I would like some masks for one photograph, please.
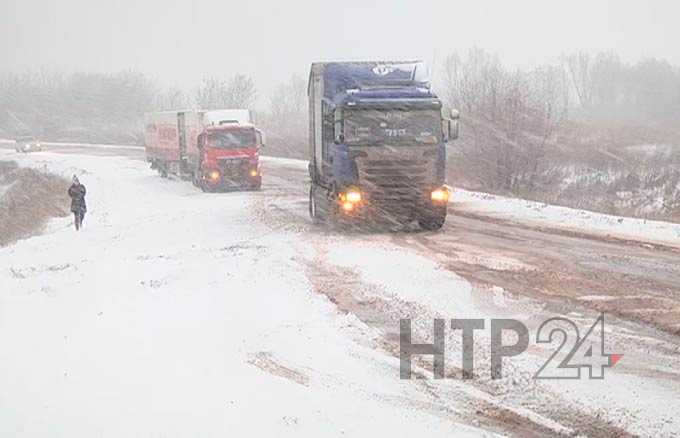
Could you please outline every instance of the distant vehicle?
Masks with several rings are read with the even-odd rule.
[[[31,136],[24,136],[16,139],[16,144],[15,148],[16,152],[28,153],[29,152],[42,151],[42,146],[40,142],[35,137]]]
[[[199,111],[193,110],[169,111],[146,114],[145,145],[147,159],[156,170],[164,177],[172,174],[191,179],[195,185],[206,191],[234,188],[243,188],[259,190],[261,186],[261,172],[259,160],[259,150],[263,145],[263,133],[253,125],[250,110],[231,110]]]
[[[446,142],[458,137],[458,111],[452,110],[452,120],[442,118],[442,102],[432,91],[424,62],[372,62],[336,62],[312,64],[308,85],[310,134],[309,167],[311,182],[309,197],[309,212],[314,222],[322,222],[331,217],[357,223],[375,220],[403,224],[416,220],[423,229],[433,230],[441,228],[446,220],[449,192],[445,185]]]

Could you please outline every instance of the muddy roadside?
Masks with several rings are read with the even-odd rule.
[[[422,253],[434,258],[475,285],[482,287],[500,286],[511,293],[535,298],[547,303],[559,302],[565,309],[583,307],[613,315],[632,321],[642,323],[676,336],[680,334],[680,255],[675,248],[645,245],[608,239],[597,239],[589,235],[568,235],[518,226],[489,218],[471,217],[456,212],[446,224],[446,234],[437,236],[418,234],[394,240],[395,244],[420,249]],[[520,262],[526,266],[515,269],[504,269],[489,262],[503,257]]]
[[[20,168],[15,161],[0,161],[0,246],[5,246],[18,240],[38,234],[42,231],[49,220],[56,217],[64,217],[70,214],[70,202],[67,192],[69,185],[69,181],[60,176],[28,168]]]

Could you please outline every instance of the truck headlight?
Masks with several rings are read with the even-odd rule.
[[[208,175],[209,179],[213,181],[218,181],[220,178],[220,172],[216,170],[212,170],[214,171],[210,171]]]
[[[449,193],[448,189],[444,187],[441,187],[436,189],[431,192],[431,201],[436,204],[443,204],[448,203],[449,197]]]
[[[363,198],[361,191],[355,187],[351,187],[339,194],[339,204],[343,210],[347,213],[351,212],[361,205]]]
[[[258,175],[258,170],[256,169],[252,169],[250,172],[250,176],[253,177],[259,176]]]
[[[349,189],[346,193],[346,201],[354,204],[358,203],[362,201],[362,196],[361,192],[357,189]]]

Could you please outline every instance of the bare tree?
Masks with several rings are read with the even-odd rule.
[[[308,121],[306,80],[300,76],[294,75],[284,82],[276,86],[269,98],[269,108],[262,120],[262,124],[267,132],[268,142],[274,153],[289,156],[302,157],[306,155]]]
[[[591,108],[592,104],[593,89],[592,70],[592,57],[587,53],[580,52],[562,57],[567,68],[570,75],[572,84],[580,106],[584,108]]]
[[[162,111],[167,110],[174,110],[189,107],[189,99],[186,93],[180,89],[170,88],[159,93],[156,99],[155,108]]]
[[[249,77],[241,74],[237,74],[226,81],[222,79],[214,77],[205,77],[196,95],[196,102],[199,107],[203,109],[230,108],[250,108],[255,102],[257,95],[253,80]]]
[[[545,148],[556,127],[564,118],[568,101],[568,93],[564,71],[560,66],[544,67],[528,73],[517,71],[509,71],[503,67],[497,57],[479,49],[473,49],[464,57],[454,53],[445,60],[443,71],[445,94],[448,106],[461,109],[465,129],[459,151],[474,176],[483,180],[483,186],[496,190],[516,192],[524,186],[534,185],[540,161],[545,155]]]

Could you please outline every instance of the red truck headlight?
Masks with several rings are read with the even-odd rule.
[[[208,173],[208,176],[211,181],[218,181],[220,178],[220,172],[216,170],[213,170]]]

